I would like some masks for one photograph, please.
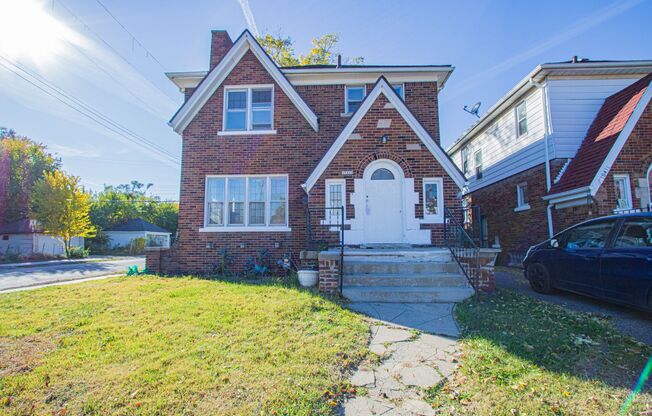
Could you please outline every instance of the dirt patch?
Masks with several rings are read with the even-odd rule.
[[[29,336],[20,338],[0,337],[0,377],[4,377],[28,372],[38,365],[43,357],[48,353],[55,349],[55,345],[51,340],[35,336]]]

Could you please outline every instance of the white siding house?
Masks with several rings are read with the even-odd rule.
[[[35,255],[40,255],[56,257],[65,255],[65,249],[62,241],[50,235],[45,234],[35,221],[25,219],[0,226],[0,257],[8,255],[18,255],[22,257],[29,257]],[[80,248],[84,248],[84,239],[80,237],[74,237],[72,240],[72,247]]]
[[[524,78],[469,129],[449,147],[448,152],[456,164],[464,171],[464,153],[469,155],[465,174],[469,181],[468,192],[472,192],[551,160],[574,157],[590,125],[606,97],[634,82],[652,71],[652,61],[639,61],[605,62],[580,60],[576,61],[540,65]],[[527,133],[520,136],[517,130],[517,107],[525,102]],[[482,153],[482,176],[477,178],[474,154]]]
[[[139,239],[143,239],[146,247],[157,247],[170,248],[170,232],[156,225],[142,219],[130,219],[120,224],[118,224],[105,230],[110,242],[110,248],[127,248],[133,245]]]

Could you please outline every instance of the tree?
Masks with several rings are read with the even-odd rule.
[[[312,39],[312,49],[305,55],[296,56],[291,38],[279,34],[275,36],[268,34],[258,37],[257,40],[274,61],[280,66],[296,66],[326,64],[334,64],[337,56],[335,49],[339,41],[339,36],[336,32]],[[359,64],[363,62],[364,58],[360,57],[357,57],[346,60],[350,63]]]
[[[63,171],[58,171],[48,172],[35,184],[33,217],[43,227],[46,233],[51,235],[63,242],[66,256],[70,258],[71,250],[71,242],[73,237],[82,237],[86,238],[95,237],[96,229],[92,224],[89,217],[90,203],[90,195],[79,186],[80,177],[66,175]]]
[[[29,217],[34,184],[43,177],[44,172],[53,172],[60,169],[61,161],[48,153],[46,147],[25,137],[17,135],[15,131],[0,127],[0,225]]]

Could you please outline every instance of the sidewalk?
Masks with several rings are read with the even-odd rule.
[[[107,261],[130,260],[143,257],[141,256],[90,256],[86,258],[74,259],[61,259],[38,261],[33,261],[13,263],[0,263],[0,268],[14,268],[40,266],[57,265],[64,265],[80,263],[86,263]]]

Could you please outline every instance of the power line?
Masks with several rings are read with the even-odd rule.
[[[82,19],[72,11],[69,7],[64,4],[62,0],[53,0],[53,6],[55,1],[65,10],[81,25],[88,31],[98,39],[116,55],[137,72],[141,74],[146,81],[150,83],[152,86],[174,102],[175,102],[175,98],[169,96],[167,92],[164,91],[158,87],[126,58],[119,52],[107,41],[95,31]]]
[[[95,0],[107,13],[132,39],[132,41],[138,44],[142,49],[146,51],[148,57],[150,57],[165,71],[167,70],[162,63],[138,40],[113,14],[100,0]]]
[[[133,143],[145,148],[150,151],[158,154],[177,164],[181,163],[178,158],[166,150],[118,123],[105,116],[86,103],[67,93],[40,75],[32,72],[26,69],[6,58],[0,55],[0,58],[4,63],[0,62],[1,66],[48,95],[72,109]],[[10,65],[32,78],[32,80],[13,69],[5,63]],[[37,84],[34,80],[39,81],[42,85]],[[43,87],[48,87],[50,91]]]
[[[159,153],[177,162],[180,160],[171,153],[140,135],[105,116],[95,109],[81,100],[67,93],[63,90],[49,81],[38,73],[30,70],[18,63],[11,61],[0,55],[0,58],[9,63],[20,70],[53,90],[61,95],[77,104],[87,111],[137,139]]]

